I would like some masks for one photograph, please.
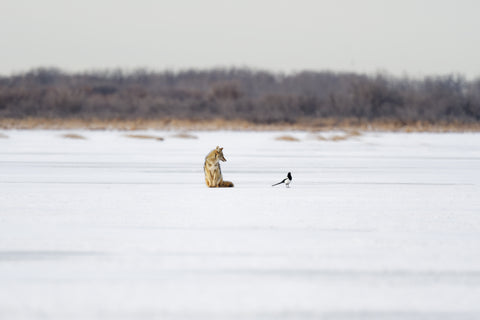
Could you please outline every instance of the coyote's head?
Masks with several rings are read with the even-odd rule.
[[[215,150],[215,154],[218,159],[224,162],[226,162],[227,161],[224,156],[223,153],[223,146],[221,149],[218,145]]]

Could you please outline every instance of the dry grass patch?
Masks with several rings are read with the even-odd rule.
[[[70,134],[63,134],[62,137],[68,139],[85,140],[87,139],[83,136],[78,134],[68,133]]]
[[[148,135],[132,134],[128,134],[130,135],[124,135],[129,138],[140,139],[163,141],[164,139],[163,137]]]
[[[276,137],[275,140],[282,141],[297,142],[301,140],[297,138],[289,135],[284,135],[282,136]]]
[[[335,141],[335,142],[339,141],[343,141],[349,139],[349,136],[347,135],[335,135],[329,138],[330,141]]]
[[[332,138],[334,137],[326,137],[322,135],[318,134],[314,134],[310,136],[310,138],[315,140],[322,141],[333,141]]]
[[[198,139],[198,137],[194,135],[187,132],[182,132],[171,136],[174,138],[187,139]]]
[[[362,135],[362,133],[356,130],[352,130],[352,131],[345,132],[344,134],[338,134],[327,137],[323,136],[319,134],[317,135],[312,135],[313,139],[321,141],[332,141],[336,142],[340,141],[344,141],[354,137],[358,137]]]
[[[347,134],[350,138],[351,137],[361,136],[362,134],[361,132],[356,130],[352,130],[352,131],[347,132]]]

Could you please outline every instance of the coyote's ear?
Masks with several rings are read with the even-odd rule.
[[[217,145],[216,150],[220,150],[220,147],[218,146]]]
[[[223,151],[223,147],[218,150]]]

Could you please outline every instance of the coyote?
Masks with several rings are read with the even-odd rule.
[[[224,181],[221,170],[219,161],[223,161],[223,162],[227,161],[223,154],[223,149],[218,146],[208,154],[205,158],[204,168],[206,185],[209,187],[232,187],[235,185],[229,181]]]

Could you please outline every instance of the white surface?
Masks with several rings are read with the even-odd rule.
[[[149,132],[165,137],[165,141],[128,139],[122,132],[80,132],[87,140],[62,139],[60,131],[5,131],[9,138],[0,140],[0,319],[479,319],[480,312],[480,134],[403,134],[369,133],[347,141],[333,142],[312,140],[305,132],[292,132],[301,142],[282,142],[273,139],[286,133],[217,132],[197,132],[198,140],[174,139],[169,132]],[[205,186],[202,171],[204,156],[217,145],[223,146],[227,162],[222,164],[223,177],[236,183],[234,189],[209,189]],[[283,179],[289,170],[294,177],[290,188],[270,185]]]

